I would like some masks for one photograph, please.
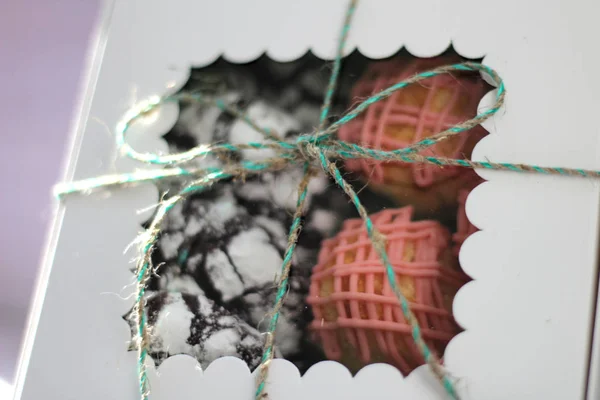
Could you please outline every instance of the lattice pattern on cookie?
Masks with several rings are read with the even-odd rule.
[[[353,219],[345,222],[342,230],[336,237],[324,241],[319,256],[318,264],[313,271],[308,302],[312,307],[315,318],[311,326],[320,341],[328,358],[342,361],[351,369],[355,370],[368,363],[384,361],[397,366],[402,372],[407,373],[424,362],[412,340],[410,326],[405,322],[399,305],[385,277],[385,269],[374,250],[361,220]],[[374,224],[387,238],[387,250],[399,283],[421,325],[424,338],[435,351],[441,353],[449,341],[459,330],[451,316],[451,305],[454,294],[467,279],[457,268],[449,247],[450,233],[438,223],[434,221],[411,222],[412,207],[405,207],[400,209],[386,210],[372,216]]]
[[[406,147],[476,115],[478,102],[483,94],[484,84],[480,79],[473,79],[447,75],[430,78],[421,85],[415,84],[394,93],[387,99],[374,104],[358,117],[341,128],[339,133],[340,139],[372,148],[390,150]],[[432,59],[396,59],[389,61],[373,63],[353,88],[352,99],[363,99],[419,72],[458,61],[452,58],[439,57]],[[399,180],[413,182],[420,187],[427,187],[438,181],[454,176],[461,172],[456,167],[425,166],[416,164],[409,165],[398,162],[386,163],[362,160],[346,160],[346,166],[351,170],[360,171],[374,183],[390,183]],[[480,126],[446,140],[426,150],[421,154],[460,158],[469,157],[474,143],[486,133]]]

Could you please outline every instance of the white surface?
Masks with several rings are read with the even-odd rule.
[[[598,211],[598,182],[485,171],[486,183],[477,188],[467,202],[469,216],[483,231],[466,240],[460,257],[466,271],[475,279],[460,291],[454,304],[456,317],[466,331],[451,342],[444,360],[458,382],[463,399],[583,399],[586,385],[595,296]],[[596,44],[598,4],[592,1],[578,0],[567,6],[562,0],[528,1],[408,1],[362,1],[357,11],[347,50],[357,47],[369,57],[386,57],[405,45],[414,55],[429,56],[442,52],[452,42],[459,53],[470,58],[486,55],[484,62],[499,71],[508,88],[507,108],[485,126],[492,133],[477,146],[474,158],[565,167],[600,168],[597,118],[600,59]],[[134,212],[157,201],[157,190],[150,186],[104,195],[69,199],[59,219],[62,225],[49,278],[32,352],[21,378],[23,400],[80,398],[136,400],[135,354],[126,352],[130,329],[120,317],[131,305],[132,276],[127,272],[132,254],[122,254],[145,217]],[[185,82],[190,65],[206,65],[222,53],[230,61],[249,61],[265,51],[276,60],[291,60],[311,49],[318,57],[332,58],[346,1],[180,1],[138,0],[116,4],[106,47],[89,115],[113,127],[135,100],[178,88]],[[390,366],[371,365],[352,379],[339,364],[328,362],[317,365],[301,379],[291,363],[275,363],[270,378],[272,399],[330,399],[334,394],[346,398],[408,398],[416,400],[444,398],[425,367],[419,369],[403,380]],[[152,380],[156,399],[219,398],[234,400],[252,398],[252,379],[242,363],[233,359],[218,360],[202,375],[191,358],[182,356],[168,360]],[[76,179],[134,167],[134,163],[115,161],[114,143],[99,125],[87,124],[78,154],[73,156]],[[177,109],[163,109],[157,123],[137,127],[145,138],[131,138],[146,150],[166,148],[157,138],[175,120]]]
[[[82,73],[90,34],[98,11],[99,1],[62,0],[49,2],[45,0],[22,0],[18,1],[0,1],[0,78],[2,89],[0,100],[0,179],[3,189],[0,198],[0,219],[5,228],[0,231],[0,378],[13,383],[22,339],[42,254],[45,248],[44,239],[57,202],[50,194],[51,188],[60,176],[69,132],[69,125],[74,115],[77,94],[83,89]]]
[[[0,379],[0,400],[8,400],[12,399],[14,390],[13,386],[8,382]]]

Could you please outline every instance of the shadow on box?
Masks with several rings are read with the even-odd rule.
[[[253,371],[260,363],[269,311],[273,307],[277,275],[280,271],[303,168],[299,165],[280,171],[218,183],[205,192],[194,195],[169,213],[152,259],[158,273],[150,280],[147,297],[147,313],[151,336],[151,356],[158,365],[172,355],[187,354],[197,359],[203,368],[224,355],[242,358]],[[405,375],[423,363],[395,297],[384,277],[384,269],[373,249],[362,223],[341,189],[323,173],[311,180],[303,228],[293,261],[289,291],[277,326],[276,355],[292,361],[302,373],[320,360],[338,360],[354,373],[367,364],[382,362],[394,365]],[[461,330],[452,317],[452,301],[457,290],[469,280],[458,264],[458,251],[466,237],[477,230],[467,219],[464,205],[469,191],[482,181],[472,170],[398,163],[379,163],[368,160],[339,160],[345,178],[353,184],[379,230],[387,237],[387,249],[400,285],[420,323],[428,345],[441,357],[447,344]],[[281,64],[263,56],[247,64],[232,64],[221,58],[206,68],[193,69],[182,92],[197,92],[218,98],[243,110],[249,118],[288,141],[302,133],[313,133],[319,123],[320,106],[330,73],[329,64],[310,53],[295,61]],[[344,141],[387,150],[402,148],[475,116],[480,99],[491,89],[476,72],[435,77],[402,90],[371,108],[337,132]],[[331,114],[334,120],[363,98],[422,71],[463,60],[452,48],[432,59],[419,59],[403,51],[387,59],[372,61],[356,51],[345,58]],[[197,104],[181,104],[180,115],[174,127],[164,137],[172,153],[184,151],[203,143],[264,141],[263,136],[227,112]],[[481,126],[435,145],[428,154],[456,158],[469,158],[476,143],[487,133]],[[276,156],[270,149],[233,152],[227,159],[213,155],[192,162],[194,167],[220,166],[243,159],[257,160]],[[158,187],[162,193],[177,192],[182,183],[172,182]]]

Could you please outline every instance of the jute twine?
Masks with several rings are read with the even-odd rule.
[[[161,166],[161,168],[123,174],[109,175],[57,185],[56,194],[60,196],[77,193],[88,194],[99,188],[120,187],[147,182],[153,183],[174,178],[186,178],[189,183],[178,193],[161,201],[149,227],[138,238],[140,255],[136,265],[136,300],[132,314],[137,327],[137,334],[134,340],[138,354],[138,373],[141,400],[148,400],[149,388],[146,366],[150,340],[145,309],[145,294],[148,280],[157,269],[152,264],[151,257],[165,217],[172,208],[192,194],[202,192],[218,181],[231,178],[239,178],[281,169],[302,163],[304,167],[304,175],[298,187],[298,200],[278,281],[275,301],[270,317],[262,359],[257,376],[256,399],[267,398],[265,389],[270,363],[273,358],[277,323],[287,290],[292,258],[302,226],[302,218],[309,181],[319,167],[330,175],[351,200],[363,220],[372,243],[386,269],[387,279],[398,300],[405,319],[411,326],[413,339],[424,359],[452,399],[460,399],[453,382],[423,339],[420,326],[397,282],[393,267],[386,252],[385,237],[375,227],[352,186],[346,182],[333,160],[357,158],[462,167],[587,177],[600,177],[600,171],[538,166],[522,164],[483,162],[420,155],[419,152],[453,136],[469,130],[497,113],[504,103],[506,91],[502,80],[494,70],[482,64],[469,62],[441,67],[418,74],[369,97],[329,126],[326,123],[338,79],[343,52],[357,0],[352,0],[349,4],[339,41],[332,72],[321,111],[319,127],[312,133],[299,135],[294,141],[284,141],[273,131],[259,126],[240,110],[219,99],[204,96],[200,93],[186,93],[154,98],[139,104],[128,112],[117,128],[117,145],[125,156],[144,163]],[[438,75],[465,71],[480,72],[488,76],[495,87],[495,104],[489,109],[468,120],[405,148],[388,151],[366,148],[357,144],[340,141],[334,135],[340,127],[355,118],[373,104],[385,99],[398,90]],[[169,102],[196,103],[216,107],[240,119],[265,137],[266,142],[251,142],[244,144],[221,144],[201,145],[181,153],[166,155],[138,152],[126,142],[125,135],[132,124],[161,105]],[[273,149],[277,156],[259,162],[244,160],[237,163],[230,162],[224,167],[203,169],[177,167],[183,163],[212,154],[227,157],[234,152],[250,149]]]

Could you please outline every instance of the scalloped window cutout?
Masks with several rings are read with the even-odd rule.
[[[260,364],[266,329],[296,201],[302,166],[213,185],[208,191],[195,195],[170,212],[153,257],[159,273],[151,281],[146,302],[151,336],[151,355],[157,364],[174,355],[187,354],[196,358],[204,369],[217,358],[231,355],[243,359],[252,370]],[[302,373],[317,362],[328,359],[340,361],[353,373],[366,365],[380,361],[394,365],[405,375],[423,363],[395,298],[385,278],[384,270],[371,246],[364,227],[341,190],[323,174],[312,179],[304,225],[293,262],[289,291],[279,319],[276,340],[276,355],[294,363]],[[446,345],[460,330],[451,315],[453,295],[469,279],[458,266],[458,251],[465,238],[476,230],[467,220],[464,207],[467,193],[481,181],[472,170],[358,160],[341,163],[346,178],[353,183],[380,231],[388,237],[387,250],[397,272],[399,282],[421,324],[427,342],[441,357]],[[246,64],[232,64],[220,59],[208,67],[193,69],[182,91],[214,96],[243,111],[259,125],[286,139],[314,131],[318,123],[321,103],[330,71],[329,64],[309,53],[295,62],[277,63],[265,56]],[[403,147],[474,116],[480,99],[490,89],[478,74],[444,75],[407,88],[374,106],[339,131],[340,139],[375,148],[391,149]],[[419,59],[403,51],[388,59],[373,61],[355,51],[345,59],[331,115],[337,118],[363,98],[421,71],[462,60],[452,49],[433,59]],[[265,141],[264,137],[229,113],[198,104],[181,104],[179,120],[165,137],[172,152],[187,150],[201,143]],[[428,153],[449,157],[469,157],[475,144],[487,133],[479,127],[433,147]],[[255,160],[276,155],[272,150],[245,150],[227,160],[213,155],[193,162],[195,167],[220,166],[246,158]],[[164,192],[176,190],[177,182],[159,188]]]

